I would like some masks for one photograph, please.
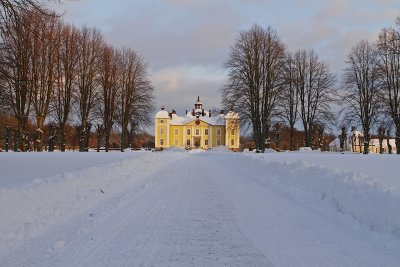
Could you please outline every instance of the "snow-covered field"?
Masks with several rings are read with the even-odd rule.
[[[0,266],[400,266],[400,177],[397,173],[400,159],[397,155],[367,155],[320,153],[270,153],[266,154],[215,152],[176,152],[81,153],[0,153]]]

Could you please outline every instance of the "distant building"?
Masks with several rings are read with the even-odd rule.
[[[348,151],[353,152],[362,153],[364,148],[364,136],[362,132],[358,131],[352,131],[346,138],[343,151]],[[389,143],[392,148],[392,152],[395,153],[396,149],[396,144],[394,138],[388,138],[390,139],[385,138],[382,143],[383,153],[388,153],[389,149]],[[371,138],[369,144],[369,149],[370,153],[380,153],[380,149],[379,138]],[[329,144],[330,151],[335,152],[341,152],[340,145],[340,132],[338,138],[337,138]]]
[[[197,101],[194,106],[194,109],[187,111],[185,116],[178,116],[175,111],[169,112],[162,107],[155,117],[155,145],[156,149],[163,149],[171,147],[180,147],[188,149],[198,148],[207,149],[219,146],[225,146],[234,151],[240,150],[240,138],[239,117],[237,113],[229,112],[226,114],[222,111],[218,114],[212,114],[211,110],[207,111],[203,108],[203,104],[198,96]]]

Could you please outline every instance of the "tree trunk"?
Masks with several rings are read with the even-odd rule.
[[[7,126],[6,129],[6,133],[5,148],[5,152],[8,152],[9,151],[10,139],[10,127]]]
[[[290,151],[293,151],[294,149],[294,141],[293,143],[294,135],[294,127],[292,124],[290,127]]]
[[[77,133],[79,149],[79,152],[84,152],[84,147],[85,133],[85,129],[84,131],[85,127],[83,123],[82,125],[80,125],[77,129],[78,132]]]
[[[396,153],[399,154],[400,154],[400,124],[397,125],[396,134],[395,140],[396,146]]]
[[[253,123],[253,128],[255,141],[256,145],[256,149],[260,151],[264,152],[265,148],[265,144],[266,138],[265,131],[262,131],[262,126],[258,119],[254,122]]]
[[[365,131],[364,136],[364,149],[363,154],[369,154],[369,142],[370,140],[369,131]]]
[[[49,130],[50,134],[49,132],[48,148],[49,153],[50,152],[54,152],[55,144],[56,127],[53,125],[48,128],[50,128]]]
[[[19,128],[15,128],[14,131],[13,144],[14,142],[14,152],[17,152],[18,151],[19,143],[18,135],[19,133]]]
[[[386,142],[387,140],[388,153],[391,154],[392,154],[392,147],[390,143],[390,135],[388,131],[387,135],[386,139],[387,138]]]
[[[305,124],[307,123],[303,124],[304,130],[304,146],[306,147],[310,147],[309,131],[309,128],[307,124]]]
[[[84,143],[85,145],[85,152],[89,152],[89,145],[90,133],[92,125],[89,123],[88,122],[86,130],[86,134],[85,138],[86,138]]]
[[[121,145],[120,143],[121,147],[121,152],[124,152],[125,140],[125,130],[123,127],[121,134]]]
[[[43,137],[44,121],[44,117],[38,116],[37,117],[37,130],[36,128],[37,135],[37,139],[35,141],[37,144],[36,148],[38,152],[44,151],[43,150]]]
[[[129,148],[132,148],[133,146],[134,133],[132,132],[129,133],[129,137],[128,140],[129,138],[128,142]]]
[[[100,146],[101,140],[101,136],[97,135],[97,152],[100,152]]]
[[[109,145],[110,133],[108,132],[106,132],[105,141],[105,151],[108,152],[109,152]]]
[[[65,152],[66,146],[66,138],[65,129],[65,125],[66,124],[62,123],[60,125],[60,148],[61,152]]]
[[[24,136],[26,125],[27,119],[23,118],[19,118],[18,121],[17,133],[14,140],[16,140],[16,143],[15,141],[13,142],[17,144],[14,150],[16,151],[20,150],[21,151],[25,151],[25,147]]]

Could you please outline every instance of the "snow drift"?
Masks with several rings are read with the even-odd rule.
[[[323,205],[327,205],[344,214],[349,215],[364,225],[366,225],[372,230],[391,234],[400,239],[400,193],[388,187],[379,181],[370,179],[367,175],[361,173],[318,166],[300,161],[295,162],[277,161],[266,161],[256,155],[246,154],[251,159],[248,167],[258,171],[258,181],[281,192],[289,195],[299,202],[312,206],[319,202]]]

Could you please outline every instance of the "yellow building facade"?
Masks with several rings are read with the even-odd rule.
[[[170,112],[166,111],[164,107],[155,115],[155,145],[156,149],[164,149],[172,147],[179,147],[187,149],[193,149],[197,148],[204,149],[209,149],[220,146],[225,146],[234,151],[240,150],[240,136],[239,117],[237,113],[229,112],[225,115],[223,111],[219,114],[214,114],[210,111],[205,111],[199,97],[193,109],[186,112],[186,116],[178,116],[174,109]]]

